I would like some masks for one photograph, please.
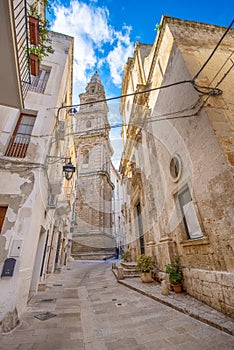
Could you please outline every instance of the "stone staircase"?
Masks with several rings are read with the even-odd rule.
[[[105,260],[111,258],[115,256],[115,252],[107,248],[101,248],[91,247],[80,244],[73,244],[71,253],[72,257],[76,260]]]
[[[123,270],[123,276],[124,278],[135,277],[140,277],[140,273],[136,270],[137,262],[127,262],[121,261],[120,264],[120,266]]]

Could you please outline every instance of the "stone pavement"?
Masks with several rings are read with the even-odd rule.
[[[160,283],[156,282],[148,283],[142,283],[139,277],[137,278],[132,278],[128,277],[118,281],[122,284],[138,292],[164,304],[171,307],[192,317],[210,325],[230,334],[234,335],[234,320],[204,303],[184,292],[182,293],[175,293],[171,290],[168,296],[163,296],[161,293],[161,287]],[[117,270],[113,268],[113,272],[117,279]]]
[[[207,350],[232,350],[234,346],[234,337],[216,328],[212,327],[170,307],[169,307],[119,283],[115,278],[111,270],[111,262],[82,262],[74,261],[62,269],[61,273],[52,275],[47,280],[46,290],[37,293],[30,302],[26,311],[22,316],[20,325],[10,333],[0,335],[0,350],[6,350],[151,350]],[[151,290],[158,286],[150,285]],[[131,288],[135,288],[132,284]]]

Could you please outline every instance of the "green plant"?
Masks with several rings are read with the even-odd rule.
[[[140,272],[143,273],[150,272],[153,268],[154,262],[152,257],[148,255],[142,254],[138,257],[136,269]]]
[[[162,25],[158,23],[156,23],[155,26],[154,30],[159,33],[161,29]]]
[[[36,5],[30,5],[28,15],[37,18],[39,21],[39,41],[38,45],[31,45],[29,49],[29,53],[31,53],[37,55],[40,63],[44,57],[49,55],[49,54],[54,52],[54,51],[51,44],[52,44],[52,40],[48,37],[49,31],[49,22],[45,19],[43,19],[42,15],[38,14],[38,10]]]
[[[130,262],[131,260],[131,254],[129,250],[126,251],[121,254],[121,258],[126,262]]]
[[[181,284],[183,280],[183,276],[180,264],[179,258],[177,257],[176,257],[172,260],[171,264],[167,264],[166,267],[166,273],[170,274],[169,275],[169,278],[172,284],[177,285]]]

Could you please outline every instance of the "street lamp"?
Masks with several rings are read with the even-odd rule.
[[[47,158],[48,164],[52,164],[58,162],[60,160],[65,160],[65,165],[63,167],[63,172],[65,177],[68,181],[72,179],[73,175],[74,171],[75,173],[76,167],[72,164],[71,159],[71,157],[67,157],[51,156],[47,156]],[[49,161],[49,159],[57,159],[54,161]]]
[[[66,180],[69,180],[67,181],[71,180],[71,179],[76,168],[75,167],[71,162],[71,158],[69,158],[69,162],[65,165],[63,167],[63,171],[65,175]]]
[[[77,109],[73,107],[74,108],[70,108],[68,111],[69,116],[72,116],[77,113]]]

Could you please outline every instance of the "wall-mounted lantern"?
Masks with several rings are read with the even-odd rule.
[[[52,164],[57,162],[61,160],[63,160],[65,161],[65,165],[63,167],[63,172],[65,177],[67,181],[71,180],[76,169],[76,167],[72,164],[71,159],[71,157],[67,157],[51,156],[47,156],[47,160],[48,164]],[[55,159],[54,161],[52,160]]]
[[[69,160],[67,164],[63,166],[63,170],[66,180],[69,180],[67,181],[71,180],[71,179],[76,168],[75,167],[71,162],[71,158],[68,158]]]

